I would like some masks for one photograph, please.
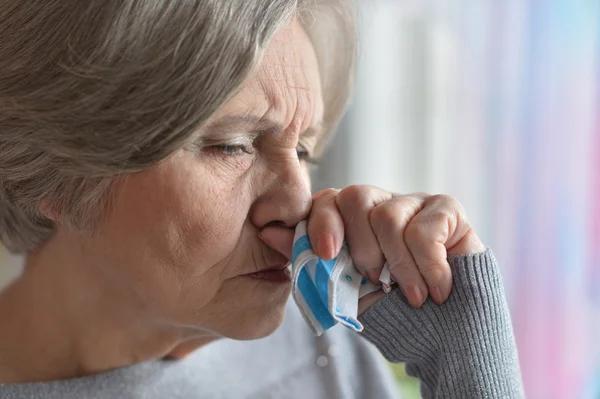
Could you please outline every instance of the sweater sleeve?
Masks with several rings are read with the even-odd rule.
[[[524,394],[515,341],[502,281],[494,255],[489,249],[484,253],[455,256],[449,259],[453,274],[454,284],[450,297],[443,305],[437,305],[429,299],[419,310],[410,306],[399,289],[395,288],[359,318],[364,327],[362,335],[379,349],[386,359],[392,362],[406,362],[407,373],[420,379],[422,398],[524,398]]]

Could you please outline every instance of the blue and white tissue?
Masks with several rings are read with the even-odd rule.
[[[364,278],[355,266],[350,256],[347,246],[345,242],[339,254],[335,259],[328,261],[321,259],[313,253],[307,233],[307,222],[303,221],[296,226],[292,255],[292,268],[293,282],[292,295],[303,316],[315,335],[320,335],[338,322],[355,331],[359,332],[363,330],[363,326],[358,320],[358,299],[369,293],[382,289],[389,293],[391,281],[388,267],[386,262],[382,271],[380,279],[383,285],[377,285]]]

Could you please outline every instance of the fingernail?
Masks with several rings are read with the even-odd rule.
[[[422,288],[418,286],[412,286],[412,288],[414,291],[414,293],[416,301],[419,305],[418,304],[419,308],[425,301],[426,297],[426,295]]]
[[[431,294],[432,298],[437,304],[441,304],[443,302],[443,298],[442,293],[439,287],[433,287],[431,290]]]
[[[336,254],[335,242],[333,236],[330,234],[324,234],[319,237],[317,248],[319,256],[325,260],[329,260],[334,258]]]
[[[409,302],[413,307],[418,308],[422,305],[425,300],[425,296],[423,290],[417,285],[413,285],[411,284],[404,287],[402,291]]]

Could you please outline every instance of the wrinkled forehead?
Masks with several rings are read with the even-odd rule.
[[[318,65],[315,53],[311,42],[302,27],[295,21],[285,26],[275,35],[256,68],[236,95],[221,107],[211,119],[213,121],[228,115],[249,115],[262,119],[271,121],[285,129],[300,133],[319,126],[323,117],[323,103]]]

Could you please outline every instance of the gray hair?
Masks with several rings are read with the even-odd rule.
[[[52,235],[56,224],[39,211],[42,202],[58,213],[60,222],[81,229],[91,225],[107,204],[118,177],[145,169],[159,162],[189,142],[191,136],[242,84],[259,60],[274,33],[293,17],[298,17],[314,45],[320,68],[325,104],[325,128],[332,132],[348,101],[355,54],[355,11],[351,0],[112,0],[95,1],[75,0],[8,0],[0,8],[0,115],[0,239],[11,252],[27,252],[35,249]]]

